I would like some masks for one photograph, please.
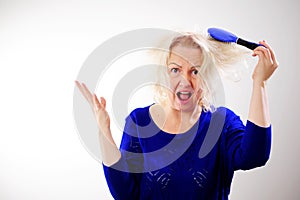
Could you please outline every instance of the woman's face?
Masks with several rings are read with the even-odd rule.
[[[169,95],[170,101],[174,108],[183,111],[193,111],[198,104],[201,94],[200,84],[201,82],[200,77],[198,73],[203,61],[202,56],[201,50],[197,48],[191,48],[178,45],[174,47],[171,52],[167,64],[167,69],[170,80],[170,86],[171,92]]]

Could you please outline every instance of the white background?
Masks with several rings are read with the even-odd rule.
[[[74,82],[83,63],[90,53],[100,44],[115,35],[138,28],[159,28],[193,30],[197,27],[201,30],[205,30],[209,27],[223,27],[244,37],[255,41],[266,39],[275,50],[280,64],[279,68],[268,83],[268,89],[273,127],[273,140],[271,158],[265,167],[246,172],[239,172],[235,174],[231,192],[231,200],[299,199],[300,173],[299,151],[300,151],[298,126],[299,122],[299,79],[300,67],[298,62],[300,41],[299,13],[300,3],[295,0],[263,1],[259,0],[245,1],[234,0],[222,1],[194,1],[190,0],[180,1],[123,1],[61,0],[43,1],[0,0],[0,89],[1,93],[0,116],[1,121],[0,132],[0,199],[6,200],[73,199],[111,199],[100,164],[85,150],[76,131],[72,113]],[[232,92],[227,97],[227,105],[246,119],[251,83],[245,79],[239,83],[225,83],[226,91]]]

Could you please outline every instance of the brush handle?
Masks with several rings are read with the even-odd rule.
[[[238,38],[236,42],[238,44],[246,47],[252,50],[253,50],[257,47],[259,46],[263,46],[263,45],[247,41],[243,39],[239,38]]]

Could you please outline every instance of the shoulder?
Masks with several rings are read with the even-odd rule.
[[[239,117],[234,111],[226,107],[222,106],[221,107],[217,107],[213,112],[212,110],[212,115],[223,116],[227,119],[238,117]]]
[[[243,122],[241,121],[240,116],[239,116],[232,110],[226,107],[219,107],[215,109],[216,110],[212,112],[212,120],[216,120],[220,123],[224,124],[225,127],[232,126],[234,124],[239,126],[243,126]]]
[[[128,115],[127,120],[129,119],[134,121],[136,124],[141,125],[141,126],[146,125],[148,124],[150,120],[149,111],[151,105],[148,105],[150,106],[136,108],[130,112],[129,117]]]
[[[224,128],[228,130],[244,129],[245,126],[244,125],[239,115],[238,115],[232,110],[226,107],[220,107],[216,109],[216,114],[219,115],[223,116],[223,120]]]
[[[133,109],[130,113],[129,116],[136,117],[142,116],[142,117],[146,115],[148,115],[149,111],[151,105],[149,105],[145,107],[141,107]]]

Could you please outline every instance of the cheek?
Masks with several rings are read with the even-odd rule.
[[[197,80],[193,80],[192,82],[192,86],[195,91],[198,91],[200,88],[200,82]]]
[[[171,91],[174,92],[175,91],[179,81],[177,78],[170,78],[170,82],[169,83],[170,85],[169,86]]]
[[[197,81],[193,82],[193,88],[195,91],[196,97],[198,100],[201,96],[202,92],[201,82],[200,81]]]

